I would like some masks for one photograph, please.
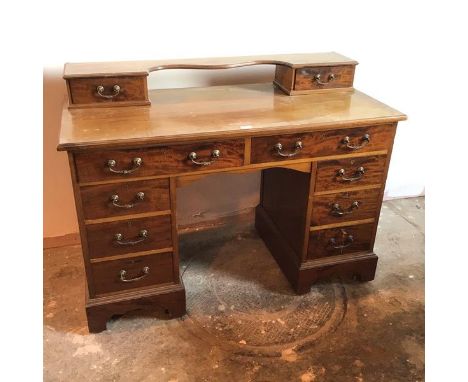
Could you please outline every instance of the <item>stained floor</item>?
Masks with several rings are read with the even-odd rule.
[[[143,317],[133,313],[109,322],[107,332],[88,335],[84,310],[84,278],[80,246],[44,250],[44,381],[51,381],[260,381],[340,382],[345,381],[424,381],[424,197],[384,202],[375,248],[380,259],[375,280],[367,283],[347,282],[335,279],[315,285],[309,294],[296,297],[261,240],[250,224],[235,224],[201,232],[186,234],[181,237],[182,274],[186,288],[188,315],[181,319],[165,320],[162,311]]]

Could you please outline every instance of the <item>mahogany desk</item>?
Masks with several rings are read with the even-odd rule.
[[[110,316],[136,309],[149,309],[159,306],[175,317],[185,314],[185,289],[180,278],[176,210],[176,188],[212,173],[262,171],[261,200],[256,210],[256,228],[295,291],[300,294],[307,293],[314,281],[336,274],[368,281],[374,278],[377,261],[373,248],[397,122],[406,119],[405,115],[352,88],[352,84],[356,62],[334,53],[327,54],[228,58],[222,59],[100,64],[68,64],[65,68],[70,100],[63,111],[59,149],[68,151],[87,279],[87,312],[89,329],[93,332],[103,331]],[[147,91],[146,77],[150,71],[175,67],[206,68],[224,68],[267,63],[277,65],[274,83]]]

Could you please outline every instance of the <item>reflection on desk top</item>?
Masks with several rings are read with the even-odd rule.
[[[342,128],[400,121],[407,118],[404,114],[356,90],[328,90],[305,95],[288,96],[270,83],[243,85],[215,86],[200,88],[153,90],[148,93],[153,105],[105,108],[68,109],[65,104],[62,116],[62,124],[58,150],[67,150],[105,147],[132,147],[172,142],[176,143],[186,141],[230,138]]]

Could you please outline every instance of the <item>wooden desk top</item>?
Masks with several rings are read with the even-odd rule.
[[[333,128],[342,128],[400,121],[407,119],[404,114],[356,90],[341,91],[337,90],[320,91],[312,94],[291,96],[285,94],[270,83],[244,85],[216,86],[197,88],[157,90],[149,91],[152,106],[138,106],[103,108],[68,109],[65,104],[62,115],[62,124],[58,150],[72,150],[109,147],[132,147],[170,142],[177,143],[185,141],[217,139],[322,130]]]
[[[294,68],[298,68],[310,65],[317,66],[340,65],[357,65],[356,61],[335,52],[327,52],[323,53],[291,54],[250,56],[206,58],[136,61],[110,62],[84,63],[66,63],[64,69],[64,78],[87,77],[96,77],[122,75],[148,75],[149,72],[166,69],[205,69],[230,68],[254,65],[271,64],[288,66]]]

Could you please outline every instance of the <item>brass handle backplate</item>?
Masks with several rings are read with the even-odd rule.
[[[362,148],[367,145],[370,141],[370,136],[369,134],[365,134],[361,137],[360,141],[361,143],[357,145],[354,145],[350,143],[350,137],[346,136],[346,137],[342,139],[341,143],[347,148],[353,150],[357,150]]]
[[[132,160],[132,164],[133,164],[132,168],[128,169],[119,170],[115,169],[117,163],[115,160],[111,159],[107,161],[107,166],[110,172],[117,174],[121,174],[125,175],[126,174],[130,174],[137,170],[137,169],[141,167],[142,163],[143,163],[141,158],[137,157]]]
[[[296,140],[294,147],[294,151],[289,153],[286,153],[282,151],[283,149],[283,145],[280,143],[275,144],[274,147],[273,147],[277,154],[282,157],[293,157],[297,155],[303,149],[303,145],[301,141],[299,139],[297,142]]]
[[[340,232],[341,240],[335,237],[331,238],[329,241],[330,246],[334,249],[343,249],[348,247],[353,244],[354,240],[354,237],[346,231],[342,229]],[[337,243],[341,242],[341,244]]]
[[[113,94],[104,94],[105,90],[104,86],[100,85],[96,87],[96,90],[98,95],[103,98],[107,99],[111,99],[116,97],[120,92],[121,91],[121,87],[118,85],[114,85],[112,89],[113,90]]]
[[[148,238],[148,230],[144,229],[140,231],[137,239],[131,239],[125,240],[122,234],[118,233],[114,235],[114,241],[117,245],[128,246],[132,246],[140,243],[144,241]]]
[[[335,216],[343,216],[349,214],[351,214],[355,209],[359,208],[360,203],[358,201],[354,201],[347,209],[342,209],[342,208],[339,203],[334,203],[332,206],[330,213]]]
[[[216,149],[212,151],[211,156],[211,160],[207,161],[199,161],[197,160],[198,156],[196,152],[192,152],[188,155],[188,159],[194,164],[200,166],[207,166],[213,164],[220,156],[220,150]]]
[[[346,177],[345,174],[346,174],[346,170],[342,168],[339,170],[336,176],[339,180],[346,182],[351,182],[356,181],[360,179],[364,176],[365,171],[364,167],[361,166],[355,171],[354,176],[350,177]]]
[[[121,204],[119,203],[120,197],[116,194],[112,195],[110,199],[112,203],[115,207],[128,209],[132,208],[140,201],[144,200],[145,194],[142,192],[138,192],[135,196],[134,201],[126,204]]]
[[[121,270],[120,273],[120,280],[123,282],[134,282],[140,280],[144,278],[148,275],[150,270],[148,266],[146,266],[142,268],[141,275],[133,278],[129,279],[126,278],[127,274],[127,271],[125,270]]]
[[[320,85],[326,85],[335,80],[335,75],[332,73],[329,74],[327,80],[327,82],[323,82],[321,79],[321,75],[322,74],[318,73],[314,75],[314,78],[313,78],[316,83]]]

